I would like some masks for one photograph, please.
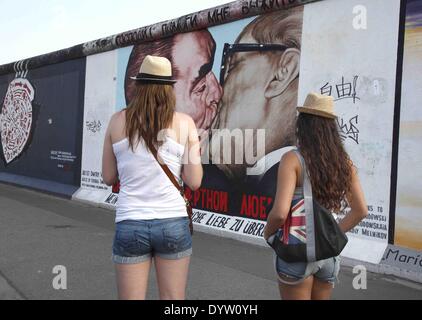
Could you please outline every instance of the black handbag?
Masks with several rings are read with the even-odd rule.
[[[272,236],[267,241],[269,245],[273,248],[278,257],[288,262],[309,262],[322,260],[339,255],[348,242],[348,238],[340,228],[332,213],[318,203],[312,196],[312,189],[309,177],[307,173],[304,160],[300,153],[295,151],[302,165],[303,178],[303,197],[292,201],[291,209],[284,225]]]

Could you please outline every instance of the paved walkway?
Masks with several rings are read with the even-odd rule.
[[[116,299],[116,290],[113,266],[110,259],[114,224],[114,212],[0,183],[0,299]],[[245,300],[252,299],[279,299],[276,283],[272,267],[272,253],[270,249],[196,232],[194,236],[194,254],[192,258],[187,294],[187,298],[192,300],[201,299]],[[349,267],[341,269],[340,280],[334,291],[333,299],[422,299],[422,285],[391,277],[368,273],[368,283],[367,290],[354,290],[352,284],[354,275]],[[67,273],[67,290],[57,290],[53,289],[53,268],[58,265],[66,266]],[[158,292],[152,272],[149,287],[148,299],[157,299]]]

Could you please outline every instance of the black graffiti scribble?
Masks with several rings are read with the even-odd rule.
[[[217,8],[213,11],[211,12],[210,10],[208,13],[208,22],[209,24],[213,24],[226,21],[230,16],[230,8],[231,7],[227,6],[222,8]]]
[[[95,133],[100,131],[102,126],[101,122],[95,120],[91,122],[87,121],[86,122],[87,129],[92,132]]]
[[[178,33],[187,32],[209,28],[215,24],[208,23],[208,13],[218,8],[220,11],[223,6],[218,6],[207,10],[202,10],[189,15],[189,18],[184,17],[157,23],[149,26],[83,43],[72,47],[31,58],[25,60],[26,68],[30,70],[54,63],[58,63],[69,60],[82,58],[87,56],[120,48],[139,44],[143,42],[155,41],[166,37],[173,36]],[[296,7],[300,8],[306,4],[316,1],[314,0],[243,0],[241,1],[234,1],[224,5],[230,8],[225,22],[237,21],[243,16],[257,16],[269,12],[277,12],[278,10]],[[0,75],[5,75],[14,72],[15,63],[10,63],[0,66]]]
[[[176,33],[180,33],[187,32],[198,27],[198,17],[197,13],[192,15],[186,15],[177,19],[178,20],[172,20],[162,24],[161,29],[162,27],[162,35],[165,36],[171,35]]]
[[[245,15],[249,15],[252,10],[260,9],[260,10],[264,12],[269,11],[276,9],[281,9],[293,4],[295,0],[250,0],[248,1],[244,1],[242,4],[242,14]]]
[[[340,135],[343,141],[347,139],[351,139],[352,140],[357,144],[359,144],[359,130],[357,126],[358,124],[358,115],[357,115],[353,117],[347,122],[345,122],[343,118],[337,118],[337,122],[340,130]]]
[[[120,34],[116,36],[116,44],[119,46],[123,46],[121,47],[128,45],[129,43],[133,43],[143,41],[149,41],[153,39],[153,27],[151,26],[147,26],[149,27],[144,27],[139,29],[130,31],[123,33]]]
[[[330,83],[328,81],[324,86],[320,88],[320,91],[322,95],[326,95],[331,96],[332,94],[332,86],[328,84]]]
[[[341,82],[336,84],[335,86],[336,96],[333,96],[335,101],[341,100],[344,99],[353,99],[353,103],[356,103],[356,100],[360,100],[360,99],[357,95],[356,87],[359,76],[354,76],[353,81],[351,82],[345,82],[345,78],[346,77],[342,76]],[[333,86],[328,82],[326,82],[320,89],[321,94],[323,95],[327,95],[332,96],[333,90]]]

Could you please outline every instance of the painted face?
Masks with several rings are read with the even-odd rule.
[[[219,128],[238,129],[264,128],[269,115],[265,108],[266,100],[264,96],[265,89],[272,77],[272,66],[268,54],[256,52],[237,52],[227,61],[224,88],[225,93],[220,101]],[[240,43],[257,43],[252,37],[248,36],[241,39]]]
[[[244,133],[246,129],[251,129],[266,128],[266,122],[268,122],[271,115],[266,107],[266,100],[264,93],[266,86],[271,79],[272,67],[268,55],[264,53],[254,52],[237,52],[232,55],[225,66],[226,72],[224,83],[224,94],[220,102],[219,109],[219,114],[216,120],[215,129],[228,129],[231,131],[239,129]],[[230,159],[234,164],[234,159],[244,159],[244,153],[253,148],[254,139],[255,133],[247,142],[245,133],[242,138],[244,143],[243,148],[239,147],[238,142],[232,141],[230,148],[226,146],[217,150],[213,150],[212,158],[215,163],[223,163],[226,159]],[[228,167],[231,171],[244,170],[245,165],[232,165],[224,164],[218,166],[228,174]],[[247,43],[257,43],[251,36],[242,38],[240,42]],[[218,134],[213,136],[213,140],[217,139],[221,141],[225,140]],[[243,175],[240,172],[235,175]]]
[[[292,122],[295,116],[295,107],[291,108],[290,104],[283,101],[285,93],[275,98],[267,98],[265,92],[274,79],[278,59],[274,59],[274,53],[254,51],[250,52],[236,52],[228,59],[225,67],[226,73],[224,79],[224,93],[219,105],[219,113],[212,129],[228,129],[232,132],[239,129],[243,132],[243,148],[236,147],[235,143],[232,139],[231,147],[212,151],[212,159],[214,163],[222,163],[227,159],[231,159],[232,164],[226,164],[218,165],[228,176],[244,176],[246,167],[253,165],[246,163],[245,154],[254,155],[257,145],[257,129],[265,129],[265,154],[282,147],[287,135],[291,135]],[[258,43],[248,32],[240,39],[239,43]],[[223,141],[221,135],[213,133],[213,145],[217,140]],[[243,159],[243,165],[234,164],[234,159]],[[253,129],[253,135],[245,135],[245,129]]]
[[[175,36],[172,55],[174,67],[177,69],[177,82],[174,86],[176,98],[176,107],[177,111],[189,114],[195,122],[197,128],[208,130],[217,112],[218,103],[222,95],[222,89],[217,80],[212,70],[213,61],[214,43],[209,33],[205,31],[198,31]]]

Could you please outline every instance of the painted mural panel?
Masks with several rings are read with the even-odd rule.
[[[422,113],[421,109],[422,91],[422,1],[410,0],[407,3],[403,64],[401,108],[400,119],[398,169],[397,194],[395,235],[395,245],[403,246],[411,249],[422,250],[422,200],[421,196],[422,184],[422,155],[420,146],[422,138]]]
[[[32,102],[34,99],[35,92],[31,83],[26,78],[16,78],[9,84],[0,115],[0,129],[1,141],[5,163],[8,164],[21,154],[28,141],[31,132],[33,116],[32,107]]]
[[[217,56],[214,71],[218,76],[223,93],[218,104],[218,111],[212,126],[209,143],[209,163],[204,166],[205,172],[202,187],[198,190],[189,194],[196,209],[194,222],[209,228],[261,240],[267,216],[272,207],[272,202],[275,195],[278,164],[283,154],[292,148],[294,141],[294,127],[296,112],[301,50],[301,42],[303,18],[303,7],[276,12],[209,29],[217,43]],[[283,71],[280,66],[289,59],[290,63]],[[228,142],[229,149],[219,147]]]
[[[16,74],[8,75],[0,77],[0,159],[0,172],[55,182],[68,185],[79,186],[80,182],[80,171],[82,138],[81,129],[83,106],[85,67],[85,59],[79,59],[27,71],[22,64],[15,64]]]
[[[118,62],[117,83],[124,79],[124,101],[127,105],[133,97],[134,83],[129,77],[137,74],[141,63],[146,55],[158,55],[167,57],[173,63],[173,72],[177,82],[174,87],[176,96],[176,110],[191,115],[200,131],[202,141],[205,174],[202,188],[195,192],[187,191],[195,208],[194,219],[195,223],[216,229],[261,238],[267,212],[269,212],[275,191],[275,170],[283,152],[289,150],[288,146],[293,143],[293,126],[297,101],[298,74],[300,55],[300,43],[303,7],[286,11],[282,11],[255,18],[249,18],[208,29],[187,33],[179,34],[173,37],[146,43],[132,47],[129,56],[127,48],[118,50]],[[216,165],[219,155],[212,152],[210,145],[221,137],[211,134],[217,130],[242,130],[245,140],[241,145],[256,145],[254,132],[265,129],[268,135],[261,161],[263,169],[259,174],[248,175],[248,170],[256,164],[256,158],[252,163],[237,165],[226,164]],[[282,94],[265,92],[264,86],[263,69],[270,69],[275,59],[280,58],[287,48],[282,45],[282,37],[286,37],[294,57],[294,71],[285,84],[286,90]],[[115,204],[118,199],[118,186],[114,186],[113,192],[105,199],[106,203]],[[237,56],[246,61],[235,75],[233,65]],[[118,88],[116,110],[120,110],[122,103],[120,88]],[[248,150],[242,147],[233,158],[244,157]],[[250,138],[244,133],[248,129],[253,131]],[[123,78],[121,65],[127,65]],[[282,111],[276,106],[279,104],[285,105]],[[274,24],[279,32],[272,32]],[[232,102],[236,96],[242,98]],[[275,99],[267,99],[272,94]],[[255,88],[248,91],[247,86]],[[223,60],[222,56],[231,57]],[[224,68],[231,68],[227,73]],[[226,121],[228,114],[231,118]]]
[[[369,216],[349,234],[352,240],[344,255],[378,263],[388,243],[390,186],[391,160],[398,32],[400,0],[366,1],[327,0],[304,6],[249,18],[201,30],[136,45],[89,57],[87,64],[84,130],[84,154],[82,168],[82,189],[90,191],[80,197],[95,199],[112,207],[118,202],[119,184],[109,188],[101,180],[101,155],[106,124],[113,113],[124,108],[133,99],[134,83],[128,78],[137,74],[142,61],[147,54],[167,57],[172,62],[175,79],[176,109],[192,116],[201,134],[205,175],[200,189],[194,192],[186,190],[194,206],[194,221],[198,226],[258,241],[262,239],[262,232],[275,194],[278,163],[283,153],[289,150],[295,142],[294,131],[295,107],[302,102],[308,92],[313,91],[334,96],[339,117],[338,124],[346,147],[357,167],[368,203]],[[287,54],[291,63],[285,82],[280,87],[274,65]],[[364,8],[368,23],[366,28],[355,29],[356,7]],[[225,140],[222,131],[229,131],[232,148],[219,153],[219,142]],[[241,132],[240,148],[236,147],[236,135]],[[358,248],[368,247],[368,240],[372,240],[369,250],[363,251]],[[391,37],[378,37],[386,31]],[[263,135],[265,139],[263,145],[258,142]]]
[[[381,259],[388,242],[390,189],[390,178],[392,155],[392,144],[395,97],[396,65],[397,60],[400,0],[327,0],[305,6],[300,88],[299,93],[299,103],[303,102],[308,92],[313,91],[334,96],[339,127],[347,150],[357,168],[368,206],[368,217],[349,233],[351,240],[343,252],[346,256],[378,263]],[[371,246],[366,240],[372,240]]]

